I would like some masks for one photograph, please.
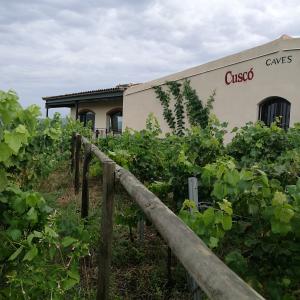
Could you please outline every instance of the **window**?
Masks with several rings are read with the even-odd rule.
[[[93,131],[95,127],[95,113],[90,111],[85,111],[87,112],[83,112],[79,113],[79,118],[80,122],[82,122],[86,127],[88,124],[88,122],[91,122],[92,127]]]
[[[289,127],[290,117],[290,104],[286,99],[279,97],[269,97],[262,102],[259,107],[259,120],[263,121],[267,126],[271,126],[269,125],[277,119],[275,118],[279,118],[280,122],[279,123],[280,127],[286,129]]]
[[[121,133],[122,131],[122,111],[120,110],[114,110],[113,112],[109,113],[109,131],[113,132],[114,133]]]

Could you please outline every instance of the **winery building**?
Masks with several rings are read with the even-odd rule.
[[[72,117],[77,120],[78,119],[86,125],[90,121],[95,132],[100,135],[105,135],[109,133],[116,134],[121,133],[122,129],[123,103],[123,97],[124,91],[131,85],[125,84],[127,85],[119,85],[113,88],[101,89],[55,96],[43,97],[46,103],[46,114],[47,118],[49,109],[56,108],[66,107],[70,108]]]
[[[103,128],[107,131],[129,127],[138,130],[143,129],[148,115],[152,113],[157,117],[163,131],[168,133],[169,129],[163,117],[161,104],[156,97],[153,86],[163,86],[168,81],[181,81],[188,79],[200,98],[205,101],[215,91],[215,101],[213,105],[213,113],[222,121],[228,122],[230,128],[243,126],[247,122],[261,120],[269,124],[277,117],[281,116],[281,126],[286,128],[300,121],[300,38],[294,38],[285,35],[269,43],[232,55],[177,73],[151,81],[135,85],[124,85],[111,89],[43,98],[46,102],[46,107],[51,108],[56,105],[67,106],[71,108],[71,113],[74,117],[79,118],[84,122],[90,118],[95,118],[95,127]]]

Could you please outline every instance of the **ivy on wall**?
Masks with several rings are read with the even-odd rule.
[[[171,93],[175,100],[174,109],[176,120],[176,134],[180,136],[184,135],[185,126],[184,115],[184,103],[183,94],[181,91],[181,84],[177,82],[173,81],[170,81],[166,83]]]
[[[172,111],[170,108],[170,96],[169,92],[164,91],[161,86],[155,86],[154,89],[158,99],[159,99],[161,104],[163,108],[163,116],[169,127],[172,131],[173,133],[175,130],[176,124],[174,116]]]
[[[167,81],[166,84],[167,90],[163,90],[162,86],[155,86],[153,87],[155,91],[157,99],[159,100],[163,108],[163,116],[168,125],[172,132],[179,136],[183,136],[186,128],[185,125],[185,111],[190,125],[195,126],[199,126],[203,128],[207,127],[209,119],[210,112],[213,107],[215,92],[211,95],[207,101],[206,105],[203,104],[201,100],[198,96],[196,90],[191,87],[190,80],[185,80],[181,83],[174,81]],[[174,108],[172,108],[171,103],[171,97],[173,98]]]

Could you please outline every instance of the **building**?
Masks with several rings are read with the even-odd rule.
[[[43,97],[46,108],[46,115],[48,118],[48,110],[52,108],[69,107],[71,110],[71,116],[77,120],[78,119],[85,124],[89,121],[91,121],[94,131],[99,133],[100,135],[104,135],[110,132],[115,133],[120,133],[122,130],[123,102],[123,97],[124,91],[131,85],[119,85],[113,88],[102,89],[62,95],[47,97]]]
[[[205,101],[215,90],[216,94],[213,111],[220,121],[228,122],[230,128],[243,126],[247,122],[261,120],[269,125],[276,117],[281,116],[281,126],[286,128],[300,121],[300,38],[294,38],[284,35],[282,37],[266,44],[195,67],[158,79],[141,84],[120,85],[113,88],[43,98],[46,102],[46,109],[57,107],[71,107],[71,116],[85,123],[89,120],[93,122],[95,130],[102,132],[119,132],[127,127],[138,130],[145,128],[145,122],[149,114],[153,113],[157,118],[163,132],[168,132],[169,128],[162,115],[162,107],[154,92],[153,86],[163,86],[168,81],[181,81],[188,79],[200,98]]]
[[[229,128],[240,127],[249,121],[263,120],[266,124],[270,124],[278,116],[282,117],[281,125],[285,128],[300,121],[300,38],[293,38],[285,35],[269,43],[232,55],[174,74],[165,77],[128,88],[124,93],[123,114],[123,126],[139,130],[145,127],[145,121],[150,111],[157,117],[163,131],[168,133],[169,129],[163,117],[161,105],[155,95],[153,86],[163,86],[166,81],[182,81],[189,78],[192,87],[196,90],[200,99],[205,100],[216,90],[215,101],[213,105],[213,111],[220,121],[225,121],[229,123]]]

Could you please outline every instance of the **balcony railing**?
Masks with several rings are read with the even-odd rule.
[[[95,128],[95,136],[96,138],[107,137],[109,135],[114,135],[112,136],[119,135],[123,132],[120,130],[116,130],[104,128]]]

